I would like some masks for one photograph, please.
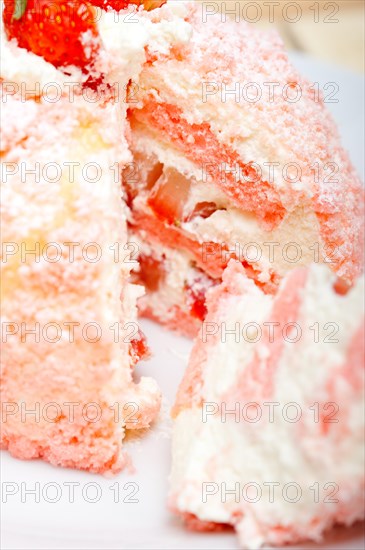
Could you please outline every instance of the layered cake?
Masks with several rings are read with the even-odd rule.
[[[128,462],[122,446],[126,430],[147,428],[159,412],[160,392],[153,379],[143,377],[138,384],[133,381],[133,366],[148,352],[137,322],[136,300],[144,289],[129,283],[129,273],[133,264],[128,247],[125,210],[122,201],[118,166],[130,158],[121,138],[123,130],[116,105],[88,103],[81,97],[75,97],[72,103],[65,98],[52,105],[41,99],[24,101],[14,94],[3,103],[3,174],[1,222],[2,244],[2,363],[1,378],[2,412],[1,446],[20,459],[42,458],[55,465],[85,469],[93,472],[118,471]]]
[[[285,276],[275,297],[266,294],[249,278],[240,264],[232,259],[223,276],[223,283],[208,293],[208,313],[192,352],[189,366],[180,387],[175,405],[170,503],[173,510],[182,515],[192,528],[219,529],[224,524],[232,525],[237,530],[242,547],[253,549],[266,544],[279,546],[311,538],[319,542],[325,530],[337,523],[348,525],[364,517],[364,449],[363,445],[364,423],[364,282],[361,278],[345,296],[334,289],[335,279],[326,266],[314,265],[293,270]]]
[[[289,61],[282,42],[276,33],[263,31],[242,21],[238,23],[207,11],[199,2],[149,2],[151,11],[123,2],[95,1],[88,3],[78,2],[76,13],[72,12],[76,27],[69,37],[71,48],[39,48],[37,41],[27,43],[17,27],[23,20],[8,23],[7,38],[29,49],[61,67],[69,80],[79,79],[84,87],[99,94],[116,95],[123,117],[128,107],[127,137],[133,157],[122,172],[125,198],[130,209],[129,222],[131,238],[139,252],[141,267],[134,270],[135,281],[146,285],[146,295],[139,302],[140,312],[184,333],[194,336],[206,314],[205,292],[218,283],[230,258],[239,259],[247,272],[265,292],[274,293],[282,277],[293,268],[311,263],[327,263],[347,287],[351,285],[362,267],[363,188],[340,141],[336,127],[316,87],[302,78]]]
[[[239,259],[249,275],[266,292],[273,293],[284,274],[297,266],[326,262],[348,286],[362,269],[363,188],[346,153],[342,148],[336,127],[315,87],[301,77],[289,61],[281,40],[275,32],[265,32],[252,25],[223,18],[220,13],[207,15],[203,5],[197,2],[177,6],[178,2],[169,2],[161,8],[140,17],[140,25],[146,25],[146,20],[162,22],[171,19],[178,8],[189,39],[176,43],[169,51],[156,41],[146,46],[147,55],[130,103],[129,119],[131,124],[130,143],[135,162],[125,170],[124,181],[131,213],[131,229],[143,244],[141,279],[150,290],[140,304],[142,311],[171,327],[179,326],[188,333],[195,332],[205,314],[204,294],[206,290],[221,280],[222,272],[231,257]],[[173,265],[179,270],[179,279],[169,277]],[[147,281],[143,264],[154,267]]]
[[[116,0],[15,2],[6,0],[1,45],[3,125],[2,248],[2,447],[20,459],[42,458],[52,464],[98,472],[117,472],[129,462],[122,443],[127,431],[149,427],[160,410],[160,392],[154,381],[144,377],[136,384],[132,370],[148,353],[148,345],[137,323],[137,311],[189,336],[198,336],[175,404],[170,506],[193,528],[214,530],[233,525],[244,548],[292,543],[309,537],[317,541],[333,523],[350,524],[363,516],[363,343],[362,280],[364,191],[321,96],[291,65],[278,34],[230,20],[196,2],[153,0]]]

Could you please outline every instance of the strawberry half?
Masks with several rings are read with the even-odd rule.
[[[15,38],[19,46],[40,56],[57,67],[63,67],[69,65],[75,65],[86,71],[87,66],[91,64],[97,49],[97,30],[95,22],[95,10],[87,3],[81,0],[5,0],[5,5],[3,17],[6,34],[9,40]],[[88,40],[88,47],[84,47],[84,39]],[[89,34],[85,38],[85,33]]]

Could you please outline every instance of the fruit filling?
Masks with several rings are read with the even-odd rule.
[[[205,317],[207,313],[206,300],[206,294],[207,290],[219,282],[207,277],[202,271],[201,274],[197,277],[191,282],[186,281],[184,288],[187,298],[187,303],[190,309],[190,314],[201,321],[204,321]]]
[[[132,282],[136,284],[140,284],[144,286],[148,295],[157,294],[163,302],[166,293],[175,293],[180,304],[184,303],[183,309],[196,319],[203,321],[207,312],[205,302],[205,298],[207,290],[221,281],[215,280],[202,271],[196,264],[194,260],[190,260],[186,265],[186,278],[180,283],[176,284],[176,280],[172,285],[168,275],[176,269],[173,258],[166,258],[166,254],[157,254],[154,252],[142,252],[138,258],[139,266],[132,273]],[[182,296],[182,303],[181,300],[178,296]]]
[[[164,259],[157,259],[150,255],[140,254],[138,258],[139,266],[138,271],[132,272],[133,282],[141,284],[150,292],[155,292],[159,290],[165,279],[166,272],[165,270]]]
[[[174,168],[164,166],[155,155],[144,156],[139,153],[135,153],[133,162],[125,167],[122,174],[124,187],[126,191],[128,204],[133,210],[133,201],[138,196],[144,196],[145,202],[158,219],[169,225],[174,225],[179,227],[181,223],[188,222],[197,217],[208,218],[215,212],[226,208],[217,205],[214,201],[208,201],[194,200],[194,188],[198,183],[193,177],[189,178]]]
[[[157,216],[171,224],[177,224],[183,220],[184,216],[184,208],[189,196],[191,184],[190,180],[173,168],[166,168],[155,184],[148,198],[148,204]]]
[[[150,354],[150,350],[147,344],[147,341],[145,336],[141,329],[138,329],[138,333],[136,338],[134,338],[130,341],[130,345],[129,354],[131,358],[134,366],[141,360],[148,358]]]
[[[147,156],[140,153],[135,153],[133,162],[123,170],[123,184],[127,194],[127,202],[132,212],[131,227],[146,232],[149,240],[160,242],[166,246],[180,248],[191,255],[198,267],[215,279],[219,279],[230,258],[236,258],[235,253],[230,251],[228,243],[210,242],[201,243],[192,226],[185,225],[197,218],[207,219],[219,210],[226,210],[222,203],[222,199],[218,199],[218,204],[213,201],[201,201],[201,193],[197,192],[194,197],[194,186],[200,185],[193,177],[189,178],[174,168],[165,166],[152,154]],[[155,292],[164,278],[164,267],[156,264],[156,260],[142,255],[140,257],[141,267],[137,278],[150,292]],[[188,291],[193,297],[193,301],[200,303],[200,293]],[[255,274],[248,262],[242,261],[245,266],[255,279]],[[202,307],[197,304],[194,310],[200,312],[197,317],[201,317]]]

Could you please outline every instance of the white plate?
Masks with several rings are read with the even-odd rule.
[[[233,532],[217,534],[202,534],[185,531],[180,522],[166,510],[166,501],[170,455],[169,427],[167,417],[167,406],[173,402],[177,386],[183,374],[191,342],[168,332],[153,323],[145,321],[142,324],[154,353],[154,359],[138,368],[139,374],[152,375],[158,382],[166,398],[164,418],[146,437],[130,441],[127,445],[136,469],[136,474],[124,472],[111,479],[77,471],[55,468],[40,461],[24,462],[13,459],[5,452],[1,453],[2,485],[13,482],[18,491],[4,503],[4,491],[2,495],[2,548],[7,549],[133,549],[212,549],[232,550],[238,548],[236,537]],[[338,103],[329,105],[339,124],[345,147],[350,150],[352,158],[359,171],[363,174],[363,129],[364,89],[361,77],[303,56],[293,55],[293,61],[308,78],[323,85],[333,81],[339,85]],[[324,543],[320,545],[305,544],[297,547],[302,549],[315,548],[343,550],[364,549],[363,526],[357,526],[351,529],[337,529],[331,532]],[[40,492],[49,482],[48,492],[36,503],[33,496],[22,494],[22,482],[27,490],[39,483]],[[69,500],[69,483],[76,483],[74,501]],[[133,498],[139,502],[128,502],[128,497],[134,489],[139,489]],[[56,489],[60,498],[56,503],[49,502],[56,494]],[[95,497],[98,490],[100,499],[96,502],[87,502]],[[116,487],[119,487],[119,499],[115,502]]]

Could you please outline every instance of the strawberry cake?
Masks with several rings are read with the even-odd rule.
[[[286,272],[298,266],[326,262],[348,286],[362,270],[363,201],[363,188],[340,141],[336,127],[315,87],[301,77],[289,61],[282,42],[276,33],[264,31],[244,22],[223,21],[219,13],[206,15],[200,2],[157,1],[144,6],[129,6],[127,1],[97,0],[74,3],[64,0],[61,21],[69,34],[67,48],[64,37],[49,45],[29,38],[32,21],[33,0],[29,0],[25,12],[19,19],[12,18],[12,2],[6,3],[4,17],[8,44],[18,52],[27,49],[62,68],[68,84],[78,79],[86,89],[103,94],[117,94],[122,117],[128,112],[127,137],[133,158],[123,171],[125,197],[130,209],[129,222],[131,238],[140,251],[141,267],[134,270],[134,279],[146,285],[147,293],[139,302],[140,312],[184,333],[194,336],[206,313],[205,294],[209,288],[219,283],[224,269],[232,256],[240,260],[246,271],[266,292],[273,293]],[[53,32],[43,33],[57,37],[53,14],[49,12],[44,24]],[[42,0],[42,11],[48,0]]]
[[[147,351],[143,335],[138,328],[136,302],[143,289],[128,282],[132,263],[128,247],[125,210],[121,198],[120,179],[115,167],[128,161],[129,154],[121,137],[123,130],[116,105],[88,103],[78,96],[71,104],[66,97],[53,106],[42,99],[23,101],[16,95],[8,96],[2,106],[3,138],[2,142],[3,172],[1,223],[2,243],[2,369],[1,373],[2,417],[1,446],[20,459],[42,458],[55,465],[85,469],[93,472],[118,471],[128,462],[122,444],[127,429],[147,428],[159,412],[160,392],[153,379],[143,377],[138,384],[133,381],[133,367]]]
[[[274,292],[285,273],[298,266],[326,262],[346,284],[351,284],[362,269],[363,195],[362,185],[346,153],[342,148],[336,126],[314,86],[301,77],[289,61],[282,42],[277,33],[264,31],[244,22],[224,21],[219,13],[205,17],[202,4],[196,2],[178,6],[187,38],[168,50],[156,40],[146,46],[147,55],[129,106],[130,144],[135,161],[124,171],[124,182],[131,211],[130,226],[142,246],[140,277],[148,290],[140,305],[142,312],[186,333],[195,333],[205,314],[205,291],[219,282],[230,257],[239,259],[249,275],[267,292]],[[147,21],[160,25],[174,17],[178,3],[169,2],[159,9],[140,16],[140,24],[148,28]]]
[[[179,390],[174,410],[174,424],[170,504],[173,510],[182,515],[190,528],[219,529],[226,523],[236,529],[243,548],[255,549],[267,544],[277,546],[309,539],[320,541],[325,531],[337,522],[348,525],[364,517],[364,311],[364,282],[361,278],[345,296],[334,288],[335,279],[326,266],[314,265],[294,269],[283,278],[275,297],[264,293],[248,276],[240,263],[232,259],[223,275],[223,283],[208,293],[208,314],[195,343],[188,368]]]
[[[321,96],[291,65],[278,34],[205,13],[201,3],[169,0],[56,0],[5,0],[1,38],[1,68],[3,118],[2,293],[3,314],[1,390],[3,404],[1,446],[20,459],[42,458],[52,464],[98,472],[118,472],[129,462],[123,442],[127,431],[149,427],[159,412],[161,397],[155,381],[144,376],[137,384],[132,370],[148,353],[147,343],[137,324],[138,312],[197,340],[174,407],[173,461],[170,502],[172,510],[183,516],[190,527],[208,530],[234,525],[245,548],[292,543],[309,536],[316,541],[334,523],[350,524],[363,516],[362,432],[363,428],[362,295],[364,191]]]

